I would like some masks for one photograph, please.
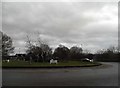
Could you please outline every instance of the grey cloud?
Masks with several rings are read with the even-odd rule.
[[[61,43],[63,43],[67,45],[67,46],[71,46],[74,44],[83,44],[85,49],[86,48],[91,49],[91,50],[96,48],[105,48],[110,45],[116,45],[117,43],[117,22],[116,24],[117,16],[117,11],[116,9],[117,3],[91,3],[71,2],[57,3],[53,2],[39,3],[14,3],[4,2],[3,5],[3,31],[12,37],[16,48],[16,51],[18,51],[18,47],[22,49],[20,50],[23,51],[25,46],[24,44],[20,43],[20,41],[26,41],[26,35],[29,35],[32,40],[35,41],[39,35],[38,36],[37,32],[40,32],[40,36],[43,41],[47,42],[50,46],[54,47]],[[100,16],[102,18],[97,18]],[[109,20],[108,18],[106,19],[109,15]],[[111,9],[111,11],[109,10],[107,9]]]

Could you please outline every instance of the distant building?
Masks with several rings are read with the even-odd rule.
[[[25,54],[17,54],[14,56],[19,57],[25,57],[27,55]]]
[[[19,60],[24,60],[26,56],[26,54],[16,54],[15,57]]]
[[[9,59],[14,60],[18,59],[19,60],[23,60],[25,58],[26,54],[10,54],[9,57]]]

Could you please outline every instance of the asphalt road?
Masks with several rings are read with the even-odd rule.
[[[2,78],[3,84],[1,85],[6,86],[118,86],[118,63],[110,62],[112,63],[103,63],[103,65],[95,67],[88,67],[72,68],[52,69],[54,68],[50,69],[4,69],[2,70],[3,74],[2,73],[3,80]]]

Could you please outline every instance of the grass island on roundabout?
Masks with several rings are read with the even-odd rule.
[[[75,60],[61,61],[57,61],[57,63],[43,62],[34,62],[19,60],[20,61],[16,60],[9,60],[9,62],[5,61],[2,62],[2,68],[65,68],[80,67],[91,67],[103,65],[99,62],[93,61],[94,62],[88,61],[81,61]]]

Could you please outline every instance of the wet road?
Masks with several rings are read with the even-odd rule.
[[[87,67],[75,68],[71,68],[53,69],[3,69],[3,86],[118,86],[118,63],[110,62],[112,63],[105,63],[104,61],[103,65],[95,67]]]

